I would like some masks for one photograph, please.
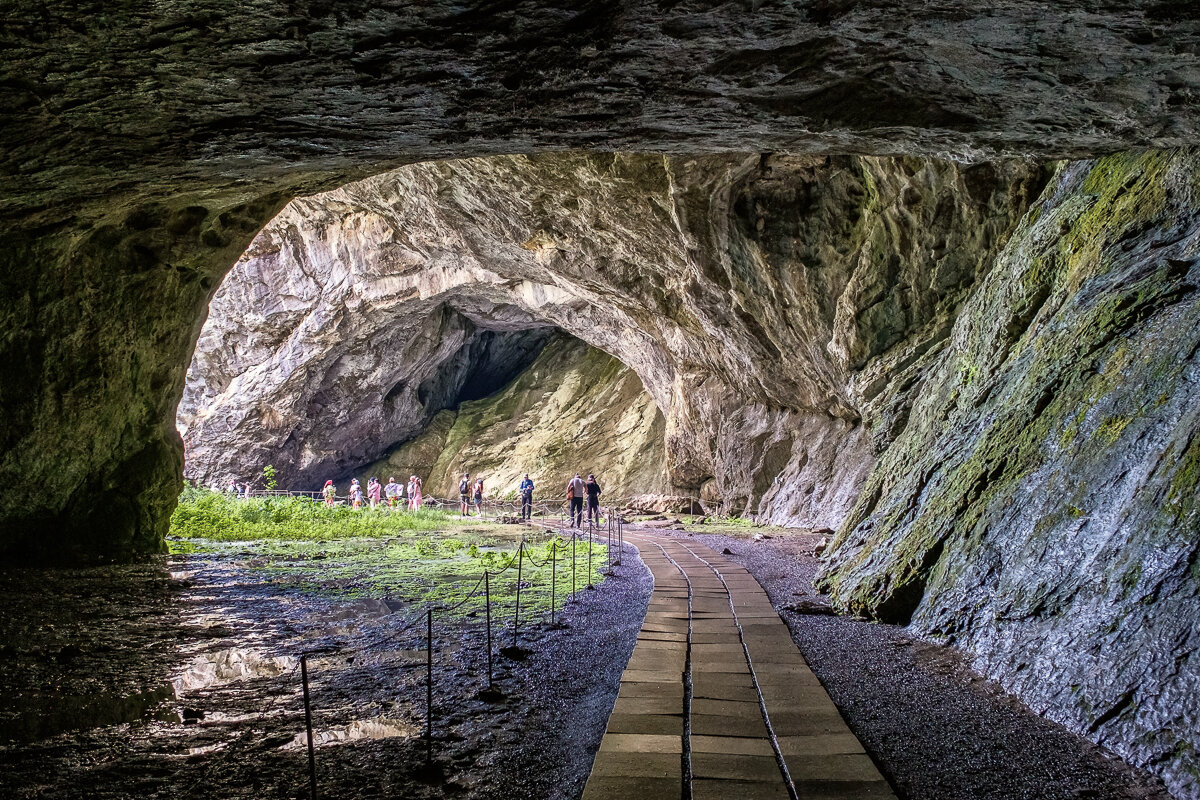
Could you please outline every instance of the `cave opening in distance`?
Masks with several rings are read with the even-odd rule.
[[[198,485],[223,487],[234,481],[261,485],[263,466],[272,465],[280,488],[313,492],[328,480],[419,475],[431,495],[455,495],[460,472],[486,473],[495,492],[511,492],[525,471],[544,485],[564,484],[575,471],[604,475],[613,494],[664,493],[668,488],[661,364],[647,357],[620,309],[596,302],[582,278],[529,277],[530,268],[559,252],[546,238],[506,212],[491,220],[474,207],[468,225],[444,198],[446,185],[479,191],[475,175],[444,176],[445,165],[433,162],[395,171],[318,196],[294,200],[258,235],[216,291],[194,354],[176,421],[185,443],[185,477]],[[659,378],[658,394],[648,393],[643,377]]]

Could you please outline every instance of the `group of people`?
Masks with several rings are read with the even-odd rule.
[[[419,476],[411,475],[406,487],[396,482],[394,477],[390,477],[387,484],[383,485],[374,477],[369,478],[365,491],[358,479],[353,479],[348,490],[348,497],[353,509],[362,509],[368,502],[371,510],[383,505],[389,509],[404,506],[406,502],[409,510],[416,510],[422,507],[423,503],[422,493],[424,484]],[[334,506],[336,499],[336,490],[332,480],[327,480],[322,492],[326,506]]]
[[[481,476],[472,481],[468,472],[464,472],[459,484],[460,498],[460,515],[465,516],[470,516],[473,505],[478,513],[482,513],[482,504],[484,488],[484,483]]]
[[[599,503],[601,488],[593,473],[588,475],[585,482],[577,472],[567,485],[566,492],[570,510],[571,527],[580,528],[584,525],[583,511],[586,501],[587,521],[598,525],[600,520]],[[482,476],[472,480],[469,472],[464,472],[459,484],[460,498],[460,512],[462,516],[470,516],[473,506],[478,512],[482,507],[484,484]],[[533,497],[535,485],[529,474],[525,473],[517,489],[521,502],[521,521],[530,521],[532,513]]]
[[[348,490],[349,502],[355,510],[368,505],[372,510],[381,506],[391,509],[407,506],[410,510],[420,509],[423,503],[423,480],[414,474],[405,485],[397,483],[394,477],[389,477],[387,484],[381,484],[376,477],[369,478],[365,488],[354,478]],[[586,522],[598,524],[600,520],[599,504],[602,490],[594,474],[588,474],[586,480],[577,472],[567,483],[566,489],[571,527],[582,528],[585,520],[584,512],[586,507]],[[461,516],[471,516],[473,512],[481,514],[484,495],[484,481],[482,477],[471,478],[470,473],[464,472],[459,484]],[[525,473],[518,488],[521,505],[521,519],[528,522],[531,518],[535,485],[529,473]],[[322,491],[325,504],[332,507],[335,503],[337,495],[333,480],[327,480]]]
[[[567,497],[572,528],[581,528],[583,523],[583,508],[586,500],[588,524],[600,524],[599,502],[601,488],[595,478],[594,474],[588,474],[586,481],[582,480],[578,472],[567,484]]]

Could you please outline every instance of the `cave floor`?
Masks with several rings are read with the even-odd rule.
[[[1160,780],[1033,711],[971,668],[965,656],[953,648],[919,638],[903,626],[872,623],[831,614],[824,598],[812,586],[819,563],[812,553],[822,534],[799,530],[718,528],[720,534],[706,534],[702,525],[655,531],[659,534],[706,545],[748,570],[767,592],[807,662],[865,748],[899,797],[926,800],[962,800],[967,797],[1012,800],[1143,799],[1170,800]]]
[[[234,547],[215,552],[174,555],[140,565],[74,570],[0,569],[0,598],[6,611],[0,625],[0,798],[236,797],[240,798],[309,797],[303,707],[297,653],[308,652],[319,795],[326,797],[524,797],[575,800],[581,793],[651,591],[651,578],[632,555],[593,591],[581,590],[559,615],[557,627],[524,614],[517,658],[495,657],[495,679],[501,698],[479,696],[488,683],[483,618],[434,622],[434,775],[424,769],[425,625],[401,630],[406,614],[378,598],[349,599],[316,592],[256,567],[254,553]],[[512,644],[511,620],[495,620],[496,648]]]
[[[594,591],[581,591],[564,612],[560,628],[535,623],[522,630],[523,660],[495,660],[503,700],[488,702],[478,695],[487,682],[482,619],[464,619],[435,629],[435,755],[443,777],[432,781],[423,770],[424,639],[420,631],[397,631],[401,615],[377,598],[339,599],[270,580],[243,551],[175,555],[132,566],[69,570],[0,569],[0,796],[18,798],[229,797],[308,797],[301,690],[294,654],[338,644],[344,651],[310,658],[318,783],[326,797],[580,798],[652,595],[652,578],[628,545],[622,565]],[[771,538],[658,530],[652,535],[684,543],[701,542],[744,568],[763,586],[808,664],[898,797],[926,800],[998,798],[1167,798],[1158,781],[1029,710],[976,673],[952,649],[921,640],[902,628],[820,614],[822,599],[812,590],[814,534],[773,532]],[[387,646],[347,657],[346,646],[384,639]]]

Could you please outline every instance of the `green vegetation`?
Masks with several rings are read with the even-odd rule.
[[[340,599],[384,598],[416,609],[430,603],[458,617],[482,614],[484,601],[482,576],[489,572],[494,615],[515,606],[518,571],[515,556],[524,543],[520,569],[522,617],[550,610],[552,591],[560,608],[573,587],[581,591],[589,582],[588,542],[560,538],[545,531],[510,525],[486,524],[433,510],[387,512],[334,507],[302,497],[246,499],[189,487],[182,495],[172,521],[169,543],[172,553],[246,558],[245,567],[283,590]],[[592,543],[590,580],[594,584],[602,583],[607,562],[607,546]]]
[[[276,472],[273,465],[267,465],[263,470],[263,476],[265,488],[269,491],[274,491],[277,487]]]
[[[270,582],[284,589],[342,599],[385,598],[418,608],[429,604],[459,616],[474,616],[484,611],[483,573],[488,571],[493,613],[514,605],[518,575],[516,557],[519,540],[500,540],[466,537],[465,533],[458,536],[416,536],[378,540],[355,539],[318,543],[258,542],[252,547],[254,569],[265,574]],[[553,537],[537,542],[527,540],[520,568],[522,614],[549,611],[552,589],[559,609],[572,590],[572,547],[570,541]],[[574,553],[575,588],[582,591],[588,583],[588,554],[586,541],[578,541]],[[591,582],[600,583],[607,565],[605,545],[593,544]]]
[[[211,541],[245,541],[265,539],[324,540],[365,537],[376,538],[416,531],[432,531],[446,528],[452,521],[441,511],[426,509],[416,511],[354,510],[346,506],[327,507],[322,502],[303,497],[278,497],[237,499],[225,494],[191,487],[185,489],[172,516],[169,536],[182,539],[205,539]]]

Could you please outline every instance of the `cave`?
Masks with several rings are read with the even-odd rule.
[[[82,607],[179,615],[158,569],[183,482],[224,485],[273,465],[285,488],[316,491],[327,478],[424,470],[432,492],[453,494],[450,475],[475,462],[512,484],[554,430],[545,397],[570,374],[577,417],[627,445],[619,455],[574,442],[545,466],[555,484],[581,461],[614,476],[614,494],[688,500],[756,524],[821,533],[817,588],[833,610],[961,655],[977,674],[1043,718],[1149,772],[1175,798],[1198,798],[1200,599],[1200,365],[1200,157],[1197,153],[1200,19],[1185,3],[1008,3],[989,9],[895,3],[502,3],[368,6],[334,3],[82,9],[55,2],[6,10],[0,294],[0,545],[11,606],[50,608],[38,621],[10,622],[0,654],[14,665],[90,663],[47,633]],[[96,683],[81,715],[106,725],[132,722],[161,697],[129,676],[167,671],[172,654],[130,633],[144,653],[112,687]],[[48,717],[55,693],[42,704],[10,699],[9,721]],[[520,438],[535,443],[520,466],[500,466]],[[50,721],[22,737],[46,738],[80,723]]]

